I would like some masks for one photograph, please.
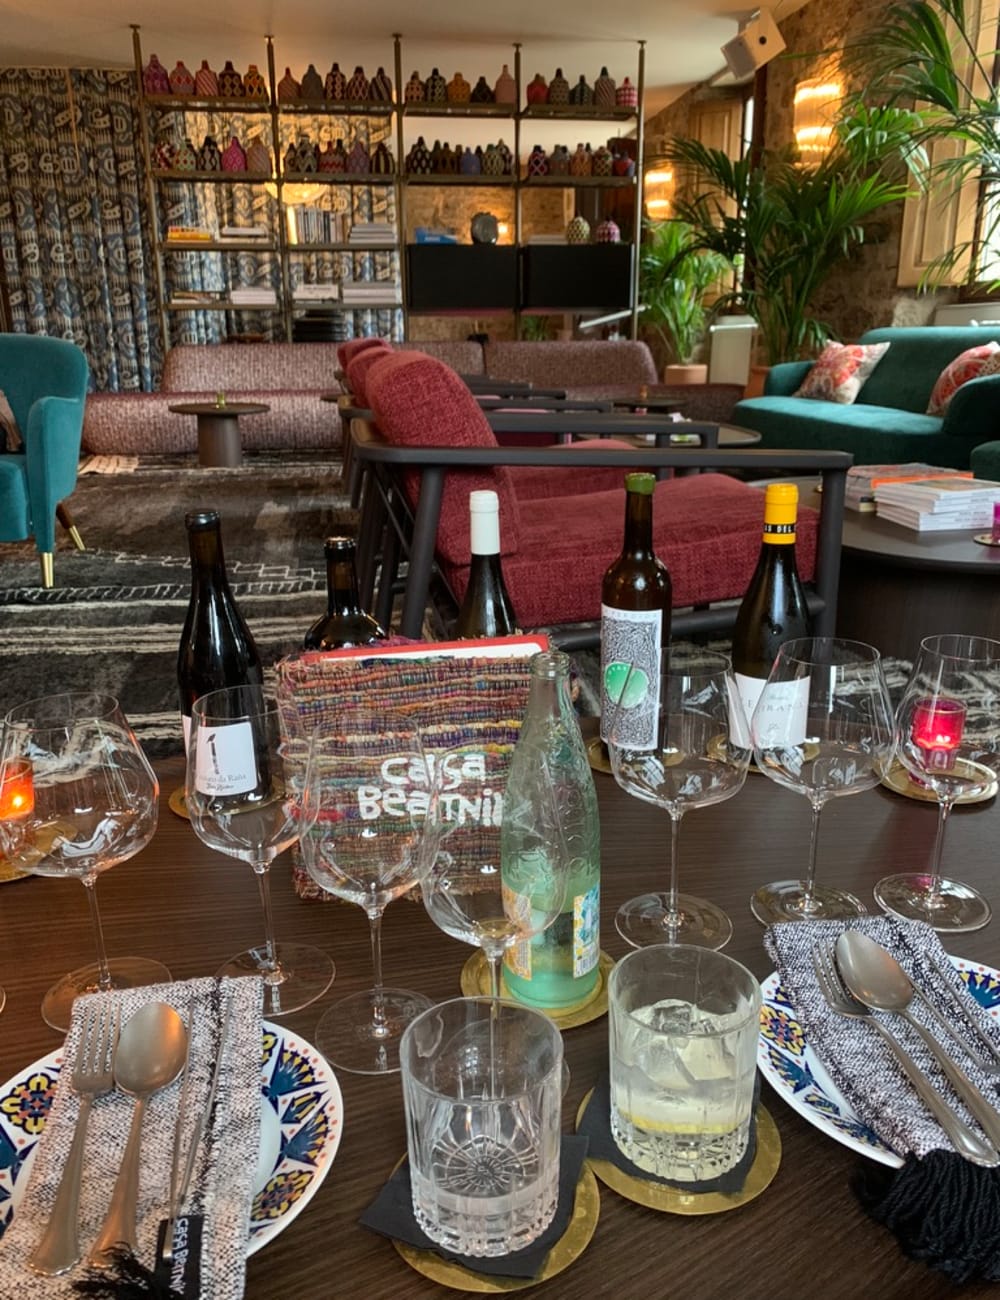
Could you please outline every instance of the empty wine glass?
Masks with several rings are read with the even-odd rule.
[[[883,910],[927,923],[937,930],[960,932],[983,928],[991,918],[991,905],[973,887],[941,876],[941,858],[946,825],[955,802],[964,796],[975,799],[995,790],[1000,771],[1000,642],[976,636],[944,635],[924,639],[897,712],[895,726],[896,754],[911,780],[932,791],[938,802],[938,824],[930,872],[893,875],[878,881],[874,896]]]
[[[415,887],[418,877],[417,851],[428,798],[426,775],[417,734],[407,721],[366,711],[361,705],[352,710],[351,732],[314,740],[303,808],[303,827],[300,844],[303,861],[312,879],[323,889],[364,909],[369,919],[374,977],[372,988],[337,1001],[320,1019],[316,1032],[316,1045],[332,1064],[351,1073],[379,1074],[399,1071],[399,1042],[407,1025],[433,1003],[421,993],[382,985],[381,920],[386,905]]]
[[[257,686],[240,686],[210,692],[193,703],[187,765],[186,802],[195,833],[209,848],[249,863],[257,879],[264,916],[265,942],[235,955],[218,970],[218,976],[262,975],[264,983],[264,1014],[272,1016],[299,1010],[320,997],[333,981],[334,965],[328,955],[310,944],[275,942],[269,871],[272,862],[298,839],[306,764],[289,758],[287,765],[282,751],[278,709]]]
[[[771,780],[808,798],[812,811],[809,857],[804,879],[779,881],[760,887],[751,898],[751,912],[765,925],[776,921],[848,918],[864,913],[867,909],[853,894],[815,883],[820,812],[829,799],[857,794],[878,784],[887,769],[892,753],[891,708],[879,652],[868,644],[849,640],[820,637],[786,641],[779,650],[755,709],[751,725],[757,765]]]
[[[0,848],[14,866],[38,875],[78,878],[85,887],[93,925],[98,961],[63,976],[44,996],[41,1015],[50,1026],[64,1032],[69,1028],[72,1003],[79,994],[169,981],[170,973],[160,962],[138,957],[107,959],[96,893],[98,875],[137,854],[151,841],[157,824],[159,787],[155,775],[115,698],[95,692],[73,692],[37,698],[10,711],[5,718],[0,758]]]
[[[678,893],[678,834],[681,817],[691,809],[719,803],[735,795],[744,785],[750,756],[747,727],[728,656],[706,651],[698,654],[688,665],[665,663],[660,675],[655,736],[652,747],[633,747],[631,716],[635,709],[651,707],[647,695],[658,683],[647,683],[639,669],[631,665],[616,705],[609,733],[609,754],[615,779],[627,793],[666,810],[671,820],[669,891],[650,893],[629,900],[617,911],[616,926],[623,938],[635,948],[658,943],[681,943],[717,949],[725,946],[732,934],[732,921],[722,909],[705,899]]]
[[[473,740],[444,751],[426,753],[430,776],[430,795],[420,856],[420,884],[425,909],[444,933],[481,949],[489,966],[491,997],[498,999],[501,993],[501,966],[506,954],[517,971],[529,970],[529,942],[553,924],[563,909],[571,860],[562,839],[552,785],[542,777],[518,808],[505,806],[504,794],[511,755]],[[519,851],[517,862],[501,862],[501,837],[505,819],[517,818]]]

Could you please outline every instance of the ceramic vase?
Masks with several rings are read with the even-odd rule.
[[[250,64],[246,73],[243,78],[245,95],[246,98],[261,101],[268,101],[269,95],[266,79],[255,64]]]
[[[292,102],[301,99],[301,89],[298,81],[292,76],[290,68],[286,67],[284,75],[278,83],[277,92],[279,102]]]
[[[594,176],[606,177],[612,175],[613,163],[613,157],[610,149],[602,145],[593,151],[592,158],[592,172]]]
[[[542,146],[536,144],[532,150],[527,162],[527,174],[529,178],[548,175],[549,167],[547,157]]]
[[[319,75],[314,65],[310,63],[302,79],[300,87],[300,95],[303,100],[320,101],[324,98],[324,81]]]
[[[371,154],[370,163],[370,170],[372,174],[387,175],[394,173],[395,165],[393,156],[384,142],[380,142]]]
[[[481,174],[481,163],[480,159],[472,149],[466,148],[462,153],[460,163],[460,172],[465,175],[477,175]]]
[[[419,75],[415,69],[406,85],[404,92],[404,101],[407,103],[415,103],[424,102],[426,95],[425,86]]]
[[[346,78],[335,61],[326,76],[324,86],[324,98],[329,102],[343,103],[346,97]]]
[[[432,167],[431,153],[425,142],[424,137],[420,136],[407,155],[405,162],[405,170],[408,174],[417,175],[423,175],[430,174]]]
[[[370,173],[370,158],[369,153],[363,141],[358,138],[347,153],[346,172],[355,175],[364,175]]]
[[[559,175],[564,176],[569,175],[570,160],[568,149],[562,145],[556,145],[548,159],[548,168],[549,174],[555,176]]]
[[[203,59],[200,67],[195,76],[195,91],[199,98],[213,98],[218,97],[219,93],[218,79],[215,72],[210,67],[207,60]]]
[[[508,65],[504,64],[494,87],[494,97],[496,103],[515,104],[517,98],[516,83],[509,71]]]
[[[502,176],[504,172],[504,158],[497,146],[491,143],[487,147],[482,158],[482,174],[490,176]]]
[[[348,102],[357,103],[367,101],[369,92],[369,81],[364,72],[363,68],[359,65],[355,69],[347,84],[346,97]]]
[[[219,91],[220,96],[231,99],[241,99],[245,97],[243,81],[241,76],[234,67],[231,61],[227,60],[218,77]]]
[[[594,87],[594,101],[596,106],[603,108],[614,108],[616,104],[616,83],[608,74],[607,67],[602,66],[600,76],[596,79]]]
[[[232,136],[229,144],[221,154],[221,169],[226,172],[239,172],[246,171],[246,154],[236,137]]]
[[[590,225],[583,216],[577,215],[569,222],[566,228],[566,237],[567,243],[572,245],[587,244],[590,239]]]
[[[637,89],[626,76],[621,86],[617,87],[616,94],[616,106],[633,109],[637,108],[638,100],[638,94]]]
[[[369,99],[373,102],[388,104],[392,102],[392,82],[382,66],[379,66],[375,75],[371,80],[369,87]]]
[[[616,222],[610,219],[606,219],[597,226],[594,234],[595,242],[600,243],[619,243],[621,240],[621,232]]]
[[[197,170],[204,172],[221,171],[221,154],[217,143],[213,136],[209,134],[205,138],[198,152],[197,161]]]
[[[300,173],[312,173],[318,171],[318,146],[314,144],[308,136],[301,135],[296,145],[295,158],[295,170]]]
[[[447,84],[437,68],[433,68],[431,74],[425,82],[425,98],[428,103],[447,103]]]
[[[581,74],[578,82],[572,89],[570,93],[570,103],[575,106],[592,106],[594,103],[594,91],[587,83],[583,74]]]
[[[195,88],[195,78],[182,62],[178,61],[175,67],[169,75],[169,85],[171,93],[178,95],[193,95]]]
[[[570,101],[569,85],[560,68],[556,68],[556,73],[548,87],[548,103],[554,105],[568,105]]]
[[[170,87],[169,76],[166,69],[159,61],[155,54],[151,54],[149,61],[143,71],[143,84],[146,95],[164,95],[170,93]]]
[[[526,90],[526,100],[529,105],[534,104],[544,104],[548,102],[548,86],[544,78],[540,73],[536,73]]]
[[[475,103],[491,103],[495,101],[494,91],[491,89],[484,76],[480,76],[470,95],[470,102]]]
[[[271,157],[270,152],[260,136],[253,136],[246,149],[247,171],[255,175],[268,175],[271,170]]]
[[[471,94],[471,87],[469,82],[464,78],[460,72],[456,72],[454,76],[447,85],[447,99],[448,103],[465,104],[469,102]]]
[[[592,160],[583,143],[579,143],[576,150],[570,159],[569,172],[573,177],[584,177],[592,175]]]

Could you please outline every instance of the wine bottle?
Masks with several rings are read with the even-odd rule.
[[[777,483],[766,486],[762,546],[755,571],[738,610],[732,642],[732,661],[746,719],[750,723],[779,647],[784,641],[811,635],[811,621],[796,564],[795,551],[798,487],[791,483]],[[796,683],[789,683],[789,691],[802,690]]]
[[[527,709],[511,762],[506,788],[501,833],[501,867],[503,890],[524,900],[524,909],[530,913],[534,881],[550,879],[549,855],[556,853],[568,855],[568,877],[561,911],[549,928],[506,951],[503,979],[509,996],[532,1006],[565,1011],[590,999],[599,978],[600,847],[599,816],[593,778],[569,693],[569,657],[560,650],[533,656]]]
[[[505,585],[500,558],[499,505],[497,493],[484,490],[470,492],[470,541],[471,559],[468,584],[455,624],[455,636],[459,639],[493,638],[514,635],[519,631],[511,601]]]
[[[672,587],[669,572],[653,551],[652,510],[656,479],[652,473],[636,472],[625,476],[626,498],[625,530],[622,552],[605,573],[602,586],[601,627],[601,741],[607,744],[631,664],[630,693],[640,694],[639,683],[646,685],[643,699],[629,711],[628,740],[634,749],[654,748],[656,741],[661,662],[670,638]]]
[[[191,595],[179,647],[177,668],[181,714],[186,749],[190,731],[192,706],[195,700],[211,691],[242,685],[263,687],[263,669],[254,639],[234,599],[226,574],[219,513],[215,510],[201,510],[185,514],[191,560],[192,584]]]
[[[355,562],[355,542],[351,537],[331,536],[326,539],[324,546],[327,575],[327,612],[310,627],[304,638],[304,649],[326,650],[370,645],[386,638],[387,633],[375,619],[363,609],[360,603]]]

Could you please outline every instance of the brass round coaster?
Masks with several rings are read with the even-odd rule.
[[[185,787],[181,786],[173,790],[168,797],[168,807],[174,814],[186,820],[190,820],[190,815],[186,807]]]
[[[934,791],[913,781],[909,773],[899,761],[893,763],[889,770],[881,779],[881,784],[899,795],[919,801],[935,804],[939,802]],[[961,796],[955,801],[957,805],[967,805],[986,801],[994,797],[999,789],[997,781],[994,777],[982,794],[969,794]],[[957,759],[955,766],[960,773],[963,769],[980,780],[984,774],[988,777],[992,776],[991,770],[984,765],[969,760]]]
[[[33,873],[20,870],[2,857],[0,857],[0,885],[28,878]]]
[[[612,769],[606,746],[602,742],[599,734],[589,739],[586,744],[587,754],[591,770],[606,774],[613,775]]]
[[[577,1184],[572,1215],[564,1234],[550,1249],[540,1273],[536,1278],[508,1278],[478,1273],[462,1265],[443,1259],[434,1251],[418,1249],[393,1239],[393,1244],[402,1258],[418,1273],[442,1285],[466,1292],[496,1294],[524,1290],[548,1280],[563,1271],[580,1256],[590,1242],[598,1222],[600,1203],[599,1189],[593,1172],[585,1161]]]
[[[770,1185],[779,1168],[781,1156],[781,1138],[772,1117],[762,1104],[757,1105],[757,1148],[756,1155],[741,1192],[729,1194],[712,1192],[688,1193],[676,1188],[627,1174],[608,1161],[588,1157],[586,1162],[593,1170],[599,1180],[628,1200],[656,1210],[690,1216],[717,1214],[739,1207],[755,1199]],[[591,1097],[591,1089],[583,1099],[577,1113],[577,1126]]]
[[[561,1031],[595,1021],[607,1013],[608,1006],[608,979],[616,961],[602,950],[599,959],[598,978],[591,993],[579,1003],[558,1011],[539,1008],[554,1021]],[[477,949],[464,965],[460,976],[460,986],[464,997],[486,996],[490,995],[490,980],[488,963],[482,951]],[[507,989],[501,973],[501,996],[512,997]]]
[[[992,533],[988,532],[984,533],[973,535],[973,541],[979,544],[994,547],[1000,547],[1000,539],[994,539]]]

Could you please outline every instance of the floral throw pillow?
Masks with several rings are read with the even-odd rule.
[[[14,414],[4,393],[0,388],[0,452],[15,452],[21,448],[23,441]]]
[[[831,401],[842,404],[853,404],[863,385],[889,347],[889,342],[847,345],[833,342],[827,344],[794,396]]]
[[[970,380],[990,374],[1000,373],[1000,343],[991,341],[968,349],[955,358],[940,374],[933,388],[926,413],[933,416],[943,416],[957,389]]]

